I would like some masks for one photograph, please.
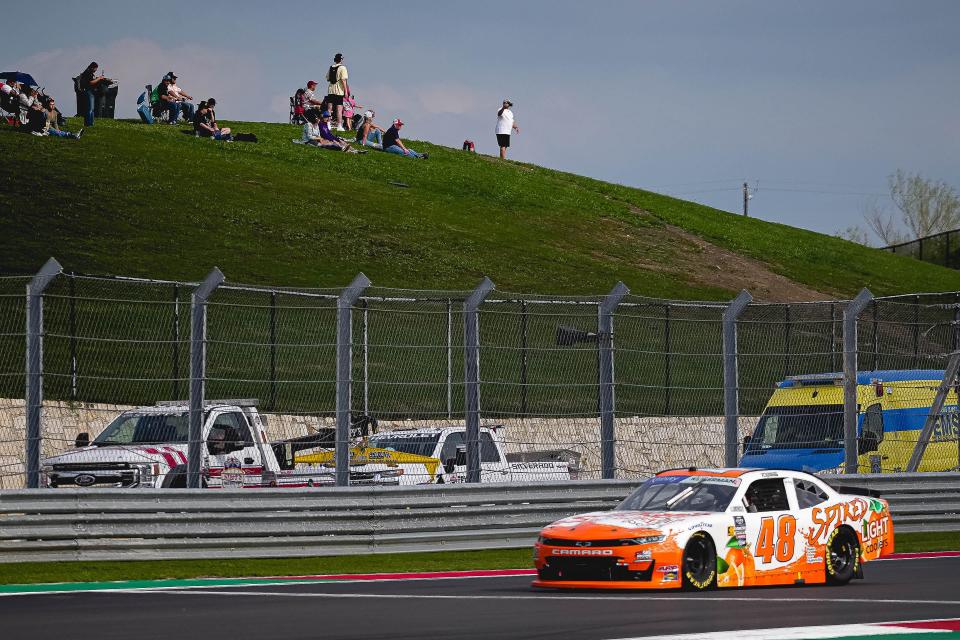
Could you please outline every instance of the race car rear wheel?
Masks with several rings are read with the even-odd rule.
[[[687,590],[704,590],[712,588],[716,585],[717,573],[717,559],[715,547],[709,535],[703,532],[697,532],[692,535],[683,552],[682,579],[683,588]]]
[[[858,539],[852,530],[847,527],[840,527],[832,532],[827,540],[825,559],[826,580],[829,584],[842,585],[850,581],[854,576],[859,566],[859,558],[860,552]]]

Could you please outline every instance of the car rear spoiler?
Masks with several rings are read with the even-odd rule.
[[[841,493],[877,498],[881,497],[882,493],[875,489],[844,485],[833,485],[829,485],[835,490]]]

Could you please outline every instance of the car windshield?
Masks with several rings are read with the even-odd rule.
[[[750,448],[757,449],[817,448],[838,448],[842,446],[843,436],[843,405],[801,405],[791,406],[768,407],[761,417],[751,441]]]
[[[403,433],[395,432],[375,435],[369,438],[369,445],[372,447],[425,456],[433,456],[441,434]]]
[[[725,511],[737,490],[740,482],[739,478],[704,476],[657,476],[647,481],[617,507],[616,510],[633,511],[688,511],[721,512]]]
[[[91,444],[100,446],[113,445],[187,443],[189,433],[189,417],[187,412],[163,414],[135,414],[125,413],[116,418]]]

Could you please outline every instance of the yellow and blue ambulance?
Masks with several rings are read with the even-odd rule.
[[[826,373],[794,376],[778,383],[752,434],[744,439],[741,467],[788,469],[811,472],[839,470],[844,461],[842,373]],[[860,473],[905,471],[944,375],[943,370],[880,370],[857,373],[858,426],[858,467]],[[948,471],[960,467],[959,415],[957,388],[949,391],[918,468],[919,471]]]

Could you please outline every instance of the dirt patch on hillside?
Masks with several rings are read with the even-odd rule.
[[[746,288],[756,300],[768,302],[786,302],[819,301],[832,297],[775,273],[765,263],[740,255],[711,243],[683,229],[666,224],[638,229],[627,229],[617,223],[610,225],[612,233],[627,233],[638,250],[630,262],[639,267],[653,271],[675,275],[692,283],[736,291]],[[651,215],[647,212],[638,209],[633,212],[642,215]]]

